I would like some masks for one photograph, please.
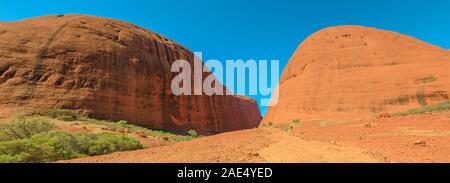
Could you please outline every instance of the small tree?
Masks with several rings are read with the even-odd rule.
[[[30,138],[34,135],[45,132],[48,132],[55,129],[56,128],[55,124],[51,123],[48,119],[44,117],[34,116],[27,118],[23,115],[21,114],[17,114],[10,123],[4,124],[0,126],[0,133],[2,133],[8,136],[13,139],[21,139]]]

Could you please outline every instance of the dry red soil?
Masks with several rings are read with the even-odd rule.
[[[170,145],[129,152],[121,152],[103,156],[86,158],[62,162],[86,162],[90,163],[107,162],[218,162],[384,162],[450,162],[450,143],[450,113],[429,113],[431,114],[414,115],[410,116],[358,121],[323,120],[302,122],[291,131],[283,128],[261,128],[222,134]]]

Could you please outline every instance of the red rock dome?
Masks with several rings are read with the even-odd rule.
[[[299,119],[351,119],[366,118],[382,113],[390,113],[404,110],[449,99],[450,89],[450,53],[446,50],[411,37],[394,32],[359,26],[340,26],[324,29],[314,34],[305,40],[298,48],[290,60],[284,72],[279,86],[280,92],[279,105],[270,108],[263,121],[265,123],[287,123]]]
[[[193,62],[193,53],[186,48],[158,34],[128,23],[116,20],[82,15],[61,15],[35,18],[14,22],[0,22],[0,107],[4,110],[11,108],[22,108],[30,109],[55,107],[81,110],[95,118],[111,120],[126,120],[131,123],[150,128],[184,132],[192,129],[204,134],[251,128],[255,127],[259,124],[261,117],[257,104],[254,100],[236,96],[186,96],[176,97],[171,93],[170,84],[174,74],[170,72],[171,63],[178,59],[186,59]]]

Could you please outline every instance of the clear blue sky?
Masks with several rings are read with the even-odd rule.
[[[337,25],[363,25],[400,32],[440,46],[444,48],[450,48],[450,1],[446,0],[189,0],[46,0],[18,1],[0,0],[0,21],[13,21],[31,17],[52,14],[66,14],[71,13],[95,15],[119,19],[131,22],[160,33],[195,51],[203,51],[205,59],[211,58],[223,60],[228,59],[280,59],[282,69],[296,47],[309,35],[322,28]],[[261,112],[265,113],[267,109],[263,107]]]

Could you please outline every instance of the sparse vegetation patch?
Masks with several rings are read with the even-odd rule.
[[[390,99],[385,101],[385,104],[394,105],[405,105],[409,103],[410,103],[411,97],[406,95],[401,95],[403,96],[399,96],[395,99]]]
[[[30,138],[0,142],[0,163],[40,163],[71,159],[89,156],[101,155],[119,151],[124,151],[142,149],[143,147],[136,139],[122,135],[109,133],[93,134],[82,133],[76,134],[72,134],[67,132],[57,131],[54,131],[35,135]]]
[[[88,133],[71,133],[58,130],[56,126],[49,117],[36,115],[28,116],[19,114],[11,119],[11,121],[0,126],[0,163],[36,163],[51,162],[59,160],[64,160],[88,156],[101,155],[119,151],[124,151],[142,149],[143,147],[135,138],[119,134],[109,133],[90,134]]]
[[[185,135],[179,135],[164,131],[158,130],[152,130],[130,124],[126,121],[122,121],[114,122],[94,119],[81,115],[77,111],[62,109],[48,109],[26,114],[17,114],[9,121],[0,126],[0,163],[33,163],[52,162],[60,160],[65,160],[89,156],[94,156],[107,154],[119,151],[124,151],[135,150],[144,148],[142,144],[132,136],[119,133],[123,131],[134,132],[140,136],[158,138],[170,141],[185,141],[200,137],[202,136],[192,129]],[[108,132],[97,133],[93,134],[84,132],[82,133],[72,133],[58,130],[55,121],[67,121],[81,123],[87,123],[105,126]]]
[[[195,130],[189,130],[187,133],[188,135],[194,138],[196,138],[200,136]]]
[[[412,109],[404,112],[395,113],[394,115],[399,116],[403,116],[417,114],[421,114],[429,112],[441,112],[450,111],[450,100],[449,102],[448,100],[443,102],[431,105],[421,107],[421,108]]]
[[[42,110],[32,113],[32,115],[36,115],[45,116],[55,119],[61,120],[64,121],[74,121],[78,120],[83,116],[79,114],[78,111],[73,110],[63,109],[51,108],[53,109],[48,109]]]
[[[51,131],[57,128],[54,123],[50,122],[50,120],[44,117],[40,116],[35,116],[25,117],[25,115],[20,114],[16,114],[10,122],[5,124],[0,125],[0,133],[4,140],[11,139],[17,139],[15,140],[21,139],[30,138],[34,135]]]
[[[130,131],[138,133],[142,135],[163,139],[166,139],[173,142],[186,141],[192,140],[193,138],[197,138],[201,137],[198,133],[195,137],[190,134],[185,135],[172,133],[167,131],[161,130],[150,129],[130,124],[126,121],[122,120],[115,122],[105,120],[101,120],[90,118],[86,116],[81,115],[78,111],[65,109],[59,109],[53,108],[39,111],[31,114],[35,115],[39,115],[47,117],[64,121],[77,121],[89,123],[99,125],[106,126],[109,130],[114,131]]]

